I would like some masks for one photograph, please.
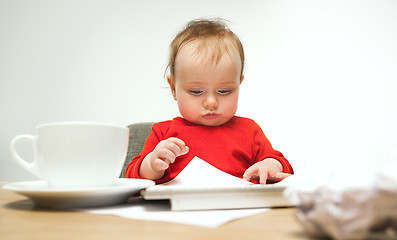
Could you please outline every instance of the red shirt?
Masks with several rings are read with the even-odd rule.
[[[177,137],[184,141],[189,148],[189,152],[176,158],[175,162],[171,164],[162,178],[156,181],[158,183],[169,181],[177,176],[195,156],[200,158],[217,168],[234,176],[241,178],[246,169],[255,163],[261,161],[266,158],[273,158],[278,160],[283,166],[283,172],[293,174],[293,170],[287,159],[280,152],[273,149],[271,144],[257,123],[250,119],[235,116],[225,124],[216,127],[199,125],[187,121],[182,118],[178,117],[171,120],[157,123],[153,125],[152,131],[148,137],[142,152],[131,161],[126,170],[126,177],[131,178],[140,178],[138,173],[141,163],[147,154],[153,151],[156,146],[160,141],[173,137]]]

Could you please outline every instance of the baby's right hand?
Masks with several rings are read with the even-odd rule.
[[[172,137],[158,143],[157,145],[151,154],[150,159],[150,165],[152,169],[156,172],[164,172],[169,166],[169,164],[174,162],[177,157],[186,154],[189,150],[185,143],[179,138]]]

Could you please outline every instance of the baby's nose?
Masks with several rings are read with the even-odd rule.
[[[218,101],[216,97],[211,95],[207,97],[206,98],[203,104],[206,109],[213,110],[217,108],[218,106]]]

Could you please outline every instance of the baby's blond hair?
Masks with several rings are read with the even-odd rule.
[[[230,55],[236,50],[240,56],[241,62],[241,70],[240,77],[243,78],[244,60],[244,49],[239,39],[227,26],[223,20],[219,19],[197,19],[189,22],[183,30],[179,32],[172,42],[170,48],[169,62],[166,68],[169,68],[171,76],[174,76],[175,72],[175,60],[180,49],[187,44],[197,40],[197,53],[204,50],[211,55],[211,59],[213,63],[217,64],[225,52]]]

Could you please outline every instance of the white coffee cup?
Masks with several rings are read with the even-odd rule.
[[[38,125],[36,129],[36,136],[28,135],[20,135],[15,137],[11,142],[10,147],[11,153],[17,163],[30,172],[47,181],[49,186],[58,187],[85,187],[108,186],[114,184],[119,176],[125,159],[128,146],[129,132],[129,128],[106,124],[87,122],[62,122]],[[31,143],[33,147],[33,161],[29,162],[23,159],[18,153],[16,149],[17,144],[26,141]]]

